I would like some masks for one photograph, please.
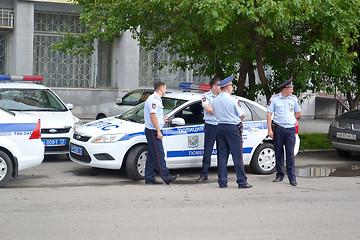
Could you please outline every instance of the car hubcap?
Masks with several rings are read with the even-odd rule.
[[[275,167],[275,153],[273,149],[270,148],[266,148],[262,150],[259,155],[258,162],[260,168],[265,171],[269,171]]]
[[[4,178],[7,172],[7,165],[4,159],[0,158],[0,180]]]
[[[145,167],[147,155],[147,151],[144,152],[140,155],[138,159],[137,166],[138,171],[141,176],[145,176]]]

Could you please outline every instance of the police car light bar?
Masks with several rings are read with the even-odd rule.
[[[197,85],[193,83],[187,82],[183,82],[179,84],[179,87],[186,89],[195,90],[210,91],[211,89],[209,84],[205,84]]]
[[[15,76],[5,75],[0,75],[0,81],[43,81],[43,77],[42,76],[32,75]]]

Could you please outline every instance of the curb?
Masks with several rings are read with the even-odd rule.
[[[319,152],[334,152],[337,150],[335,149],[307,149],[303,150],[299,150],[299,153],[304,153]]]

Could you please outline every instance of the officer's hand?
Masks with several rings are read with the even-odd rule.
[[[163,136],[160,130],[159,132],[158,130],[157,134],[157,138],[161,140],[163,139]]]
[[[270,130],[269,128],[268,133],[269,137],[273,138],[274,136],[274,134],[271,128]]]
[[[167,118],[168,118],[168,115],[165,115],[164,117],[164,121],[167,122],[169,122]]]

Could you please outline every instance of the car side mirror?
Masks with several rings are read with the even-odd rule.
[[[73,104],[69,103],[66,104],[66,105],[69,110],[72,110],[74,108]]]
[[[175,118],[171,120],[171,126],[181,126],[185,125],[185,120],[182,118]]]
[[[115,102],[116,104],[117,105],[121,105],[122,101],[122,98],[117,98]]]

